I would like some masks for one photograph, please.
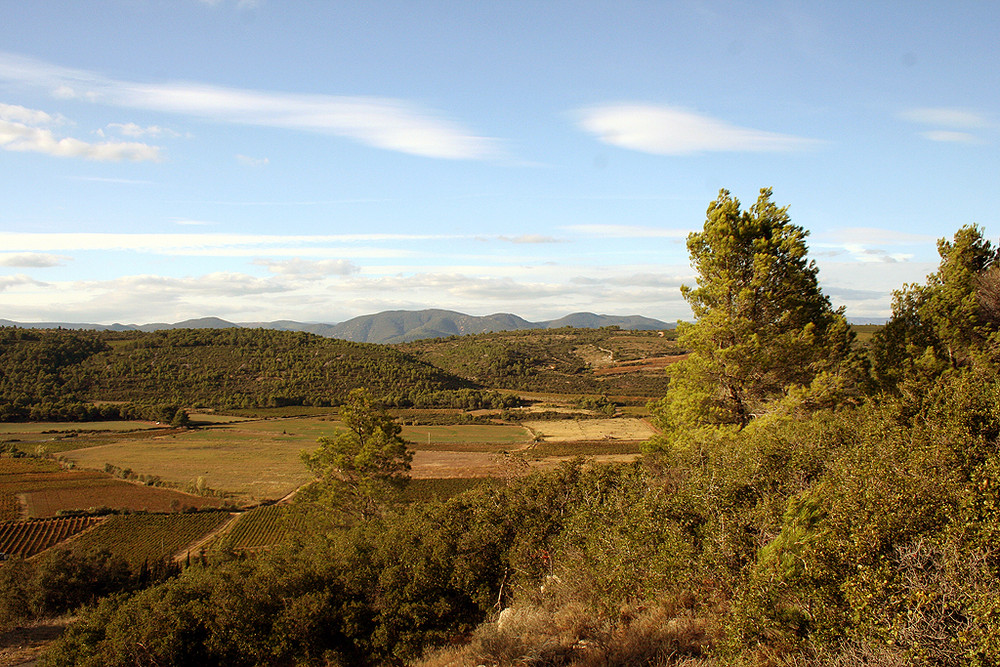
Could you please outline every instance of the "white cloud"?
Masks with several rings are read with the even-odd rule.
[[[450,235],[378,234],[305,235],[195,234],[171,234],[151,233],[147,234],[91,233],[32,233],[0,232],[0,246],[10,251],[47,252],[72,250],[81,251],[137,251],[161,254],[240,255],[251,255],[290,253],[305,254],[312,250],[341,252],[346,249],[328,248],[332,244],[348,244],[402,241],[446,240],[465,237]],[[405,252],[392,250],[393,256]]]
[[[306,260],[296,257],[288,260],[279,261],[258,259],[254,263],[265,267],[272,273],[289,276],[313,278],[332,275],[348,275],[356,273],[360,270],[358,266],[347,260]]]
[[[198,83],[181,82],[154,84],[114,80],[91,72],[61,67],[16,55],[0,53],[0,78],[35,87],[41,86],[64,98],[75,97],[115,106],[194,116],[218,122],[246,124],[325,133],[348,138],[370,146],[421,156],[454,159],[493,159],[501,156],[497,140],[475,135],[457,123],[407,101],[389,98],[323,95],[301,95],[229,88]]]
[[[921,132],[920,135],[929,140],[939,142],[974,144],[982,142],[979,138],[972,134],[965,132],[950,130],[936,130],[932,131]]]
[[[11,151],[36,152],[59,157],[78,157],[99,161],[157,161],[161,159],[160,148],[146,144],[130,142],[114,142],[92,143],[69,137],[59,138],[49,129],[43,127],[60,121],[55,117],[43,111],[29,109],[21,106],[1,104],[0,109],[0,147]]]
[[[496,238],[501,241],[517,244],[543,244],[560,243],[561,241],[554,237],[535,234],[526,234],[515,237],[499,236]]]
[[[0,253],[0,266],[29,268],[48,268],[63,265],[69,258],[55,255],[38,253]]]
[[[944,129],[938,129],[920,132],[920,136],[931,141],[948,143],[977,144],[983,143],[981,138],[967,130],[992,128],[993,124],[986,115],[977,111],[968,109],[943,107],[935,108],[916,108],[904,111],[899,114],[900,118],[913,123],[925,125],[934,125]]]
[[[610,104],[582,109],[576,113],[578,126],[585,131],[597,136],[600,141],[623,148],[662,155],[685,155],[708,151],[743,152],[764,152],[805,150],[821,145],[820,141],[737,126],[710,117],[674,107],[645,104]]]
[[[154,125],[145,127],[129,122],[131,123],[111,123],[106,126],[107,129],[127,137],[138,138],[145,136],[155,137],[159,137],[163,136],[176,138],[182,136],[180,132]],[[103,137],[105,134],[103,130],[98,130],[98,134]]]
[[[0,103],[0,120],[34,126],[56,124],[64,122],[64,119],[60,116],[53,116],[43,111],[30,109],[22,106],[4,104]]]
[[[267,165],[269,162],[269,158],[255,158],[240,154],[238,154],[234,157],[241,163],[248,166],[255,167]]]
[[[25,285],[40,286],[44,286],[46,283],[39,282],[28,276],[23,274],[15,274],[17,275],[4,276],[0,276],[0,292],[6,291],[8,289]]]
[[[691,230],[682,230],[611,224],[583,224],[566,226],[562,228],[568,231],[590,236],[598,236],[608,238],[663,238],[686,239]]]
[[[51,131],[39,128],[34,128],[18,123],[0,121],[0,146],[6,150],[22,152],[36,152],[58,157],[78,157],[98,161],[160,161],[160,148],[141,143],[123,142],[88,143],[74,138],[57,139]]]
[[[916,108],[903,111],[899,116],[905,120],[920,124],[942,126],[952,128],[962,128],[971,129],[989,127],[991,124],[985,115],[973,110],[957,108],[937,107],[939,108]]]

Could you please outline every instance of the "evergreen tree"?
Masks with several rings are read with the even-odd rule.
[[[974,225],[967,225],[958,230],[951,241],[942,238],[938,242],[938,250],[941,260],[937,271],[929,275],[924,285],[909,284],[894,293],[892,318],[874,340],[872,351],[874,373],[884,388],[892,390],[904,379],[927,373],[930,368],[933,376],[948,368],[957,368],[967,365],[979,352],[988,351],[988,343],[996,332],[1000,323],[998,304],[997,278],[1000,267],[1000,251],[983,238],[981,229]]]
[[[841,310],[834,310],[819,288],[815,263],[807,259],[806,230],[791,223],[786,207],[779,208],[771,200],[771,189],[762,189],[755,205],[741,212],[740,202],[723,189],[709,207],[703,231],[689,234],[687,245],[697,276],[697,287],[682,286],[682,294],[691,306],[697,322],[680,324],[679,343],[691,352],[689,357],[671,367],[671,389],[657,412],[666,427],[703,424],[732,424],[742,428],[772,400],[784,396],[792,386],[808,386],[823,372],[835,371],[848,354],[852,337]]]
[[[340,420],[347,429],[332,437],[319,438],[319,446],[312,454],[303,452],[303,460],[307,467],[318,476],[320,481],[313,492],[334,507],[364,519],[378,514],[386,501],[409,480],[410,463],[413,455],[400,435],[402,428],[387,412],[377,406],[367,389],[356,389],[351,392],[347,402],[340,410]]]

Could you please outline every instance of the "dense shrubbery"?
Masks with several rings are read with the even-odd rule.
[[[55,616],[73,611],[86,604],[91,604],[112,594],[144,587],[178,573],[173,564],[155,563],[152,567],[148,564],[133,572],[125,561],[115,558],[106,551],[90,551],[81,553],[55,548],[34,559],[29,560],[13,559],[4,563],[0,570],[0,629],[39,618]]]

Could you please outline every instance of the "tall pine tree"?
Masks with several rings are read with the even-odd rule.
[[[680,325],[679,340],[691,355],[671,368],[671,387],[657,414],[668,429],[686,425],[729,424],[744,428],[755,415],[766,411],[769,402],[784,396],[792,387],[809,385],[821,373],[835,369],[849,352],[852,335],[841,310],[834,310],[819,288],[815,263],[807,259],[806,230],[791,223],[786,207],[779,208],[771,201],[771,189],[762,189],[756,203],[745,211],[726,189],[709,205],[703,231],[691,233],[686,241],[693,267],[697,272],[697,286],[680,288],[697,321]]]

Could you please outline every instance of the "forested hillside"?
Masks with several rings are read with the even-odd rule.
[[[494,388],[535,392],[594,393],[624,396],[653,397],[662,396],[668,385],[666,366],[682,357],[684,350],[676,342],[673,332],[620,330],[615,327],[589,329],[563,328],[526,331],[510,331],[418,341],[394,346],[400,350],[466,380]]]
[[[312,334],[255,329],[181,329],[152,332],[97,332],[0,328],[0,420],[33,419],[81,419],[119,416],[116,405],[93,406],[85,402],[104,401],[226,408],[337,404],[353,387],[366,386],[379,395],[401,403],[418,402],[432,393],[469,388],[473,385],[390,348],[323,338]]]

